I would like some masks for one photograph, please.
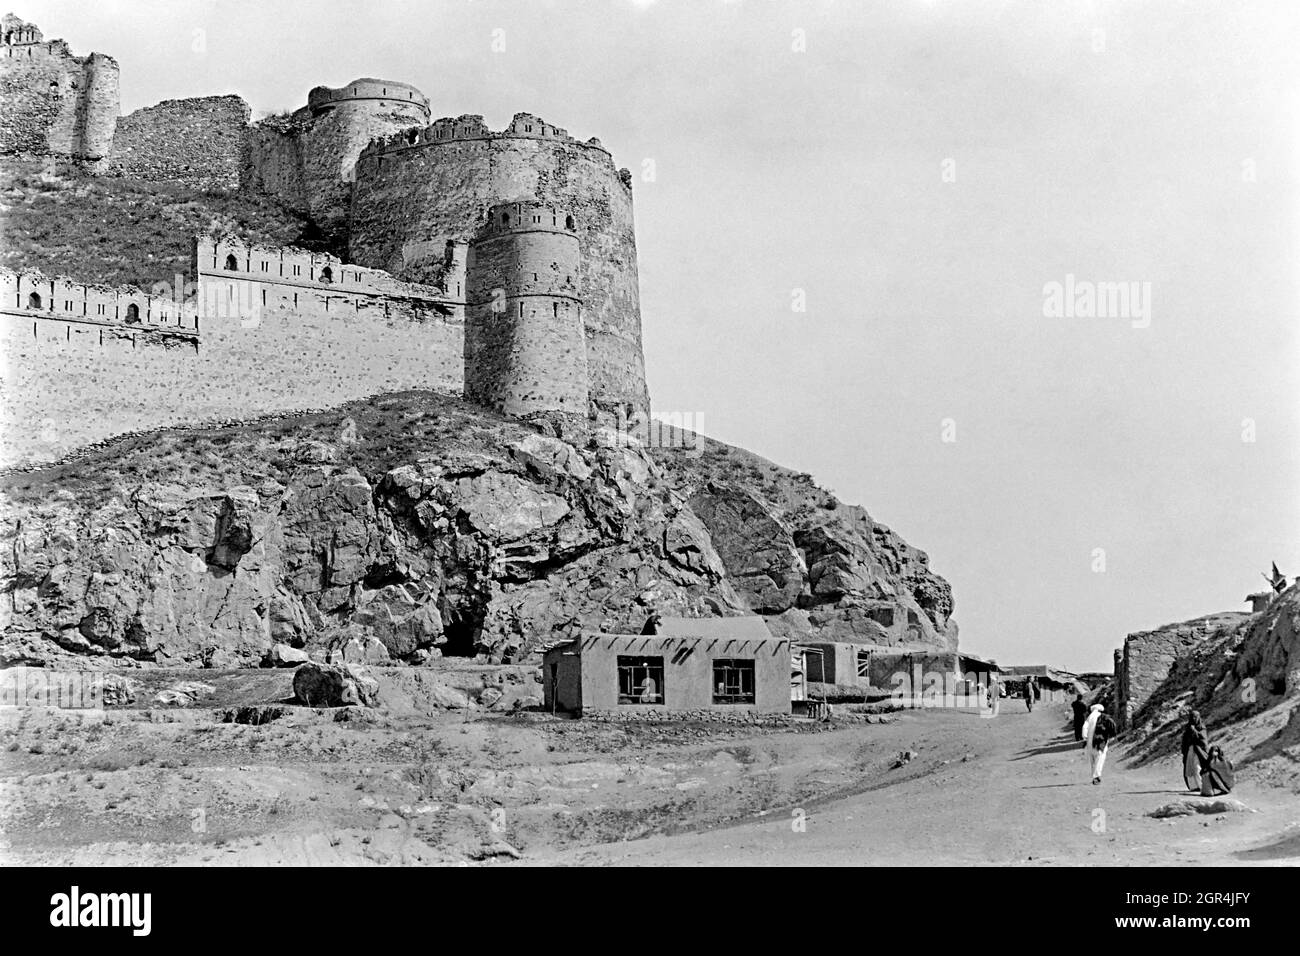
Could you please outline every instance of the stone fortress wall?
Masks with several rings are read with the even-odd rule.
[[[581,259],[576,224],[572,213],[536,203],[513,203],[493,206],[469,247],[465,351],[465,397],[519,416],[551,409],[586,415],[589,389],[579,281]]]
[[[322,407],[384,391],[417,388],[465,389],[471,397],[517,415],[546,410],[615,412],[621,421],[650,412],[644,377],[630,173],[618,169],[598,139],[580,143],[560,128],[521,112],[504,131],[491,132],[477,115],[431,121],[429,101],[411,85],[373,77],[311,90],[304,108],[250,126],[248,105],[236,95],[171,101],[117,118],[117,66],[108,57],[70,58],[60,40],[46,45],[35,28],[9,16],[0,68],[10,109],[0,123],[0,152],[96,159],[98,171],[205,190],[262,190],[348,243],[350,263],[320,253],[245,245],[236,237],[198,239],[188,288],[154,301],[139,290],[108,290],[63,279],[16,275],[0,309],[5,425],[0,464],[48,459],[112,434],[198,421],[231,419]],[[191,328],[158,320],[189,316]],[[23,298],[33,291],[41,298],[35,309]]]
[[[149,295],[137,289],[80,285],[68,279],[0,272],[0,353],[0,462],[7,464],[59,457],[83,445],[121,433],[195,422],[244,419],[272,412],[319,409],[384,391],[420,388],[460,391],[463,386],[463,300],[308,251],[250,246],[231,238],[196,240],[193,274],[198,280],[175,297]]]
[[[110,154],[119,110],[119,70],[115,59],[95,52],[85,57],[74,57],[64,40],[45,41],[38,28],[8,13],[0,22],[0,95],[4,108],[0,112],[0,154],[30,153],[96,162]]]

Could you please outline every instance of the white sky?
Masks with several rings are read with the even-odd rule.
[[[1297,94],[1300,3],[1277,2],[882,2],[467,2],[69,2],[14,0],[14,12],[83,53],[105,51],[121,63],[123,111],[178,97],[239,92],[258,114],[301,106],[310,87],[368,75],[413,82],[431,98],[435,116],[482,113],[494,129],[526,109],[584,139],[596,134],[634,174],[647,367],[655,409],[703,416],[703,431],[813,475],[924,550],[954,588],[963,646],[1008,662],[1107,670],[1124,633],[1241,605],[1271,560],[1300,575],[1300,363],[1297,354]],[[1069,275],[1094,282],[1151,282],[1152,324],[1141,330],[1122,318],[1045,319],[1042,287]],[[792,312],[792,289],[805,290],[807,312]],[[955,421],[956,442],[941,441],[942,420]],[[1243,442],[1243,419],[1254,419],[1256,441]],[[1093,571],[1095,548],[1105,549],[1105,572]]]

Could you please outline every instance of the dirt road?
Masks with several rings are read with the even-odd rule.
[[[565,851],[524,861],[534,864],[712,865],[834,865],[1107,864],[1130,865],[1258,864],[1295,865],[1300,862],[1300,807],[1293,794],[1242,784],[1233,795],[1258,812],[1156,819],[1145,814],[1157,807],[1185,796],[1174,759],[1139,769],[1125,768],[1122,753],[1114,748],[1102,785],[1091,785],[1087,765],[1065,724],[1065,707],[1041,707],[1029,715],[1017,700],[992,721],[943,711],[920,712],[915,719],[950,742],[965,739],[980,752],[963,760],[949,760],[895,783],[866,783],[861,792],[802,807],[775,809],[758,821],[703,831]]]

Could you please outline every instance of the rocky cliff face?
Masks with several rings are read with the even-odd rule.
[[[716,616],[757,611],[777,632],[837,639],[956,645],[950,590],[917,551],[855,507],[844,506],[803,477],[725,445],[702,440],[696,451],[642,449],[614,432],[556,419],[527,424],[433,393],[403,393],[354,403],[335,411],[218,428],[162,431],[113,442],[62,465],[6,476],[0,522],[1,664],[131,661],[216,666],[256,665],[275,642],[312,650],[347,649],[349,657],[418,664],[440,654],[482,654],[493,660],[526,660],[538,646],[580,628],[639,629],[649,614]]]

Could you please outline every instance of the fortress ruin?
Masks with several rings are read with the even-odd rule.
[[[519,113],[503,131],[491,131],[479,116],[433,119],[428,99],[410,84],[375,78],[310,90],[305,107],[252,124],[247,103],[233,95],[171,100],[119,117],[117,63],[100,53],[74,58],[63,41],[45,41],[39,29],[10,14],[4,20],[0,78],[9,108],[0,124],[0,155],[54,157],[96,173],[208,191],[260,191],[309,221],[346,256],[258,245],[236,235],[195,237],[190,272],[169,288],[115,288],[21,269],[0,272],[0,345],[4,356],[0,464],[53,460],[83,445],[134,430],[324,407],[386,391],[420,388],[448,390],[515,416],[554,411],[634,420],[648,417],[630,177],[595,138],[583,142],[530,113]]]

